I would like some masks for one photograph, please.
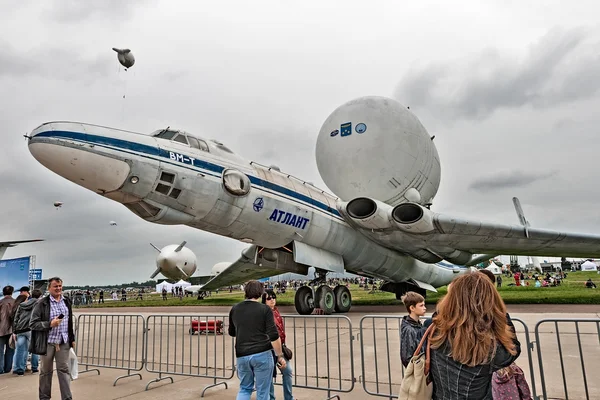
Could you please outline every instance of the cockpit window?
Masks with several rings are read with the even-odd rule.
[[[163,138],[169,140],[170,140],[175,136],[177,132],[166,130],[162,130],[164,131],[160,131],[155,137],[159,138]]]
[[[191,147],[204,151],[208,152],[209,150],[208,146],[207,145],[204,141],[191,136],[187,136],[188,140],[191,146]]]
[[[188,143],[185,135],[181,134],[178,134],[175,138],[171,139],[173,140],[180,143],[188,145]]]
[[[210,148],[206,141],[192,135],[186,132],[178,130],[162,129],[158,130],[150,135],[154,137],[173,141],[191,146],[193,148],[201,150],[201,151],[210,152]],[[210,140],[214,144],[216,148],[223,151],[227,153],[234,154],[231,150],[220,142],[215,140]]]

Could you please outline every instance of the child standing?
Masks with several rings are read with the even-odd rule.
[[[401,299],[406,308],[409,313],[409,315],[403,317],[401,325],[401,335],[400,352],[402,364],[406,367],[410,361],[425,331],[419,317],[424,316],[426,311],[424,297],[417,293],[412,291],[406,293]]]

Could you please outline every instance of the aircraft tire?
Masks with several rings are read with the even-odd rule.
[[[321,285],[317,290],[315,296],[318,300],[319,309],[323,310],[324,315],[330,315],[334,312],[336,303],[334,293],[330,287],[326,285]]]
[[[302,286],[296,291],[295,298],[295,308],[299,315],[309,315],[313,312],[314,308],[313,297],[313,292],[311,288],[307,286]]]
[[[352,301],[351,296],[350,290],[346,286],[342,285],[337,285],[334,290],[335,304],[335,313],[345,313],[350,310]]]

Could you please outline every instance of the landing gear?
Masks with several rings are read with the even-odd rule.
[[[317,289],[315,293],[315,298],[319,307],[326,316],[332,314],[335,308],[335,298],[333,290],[329,286],[325,285],[320,285]]]
[[[307,286],[301,286],[297,291],[295,295],[295,307],[297,312],[301,315],[310,315],[313,311],[315,307],[314,306],[313,291],[311,287]]]
[[[335,299],[335,312],[340,313],[345,313],[349,311],[351,307],[351,296],[350,291],[347,287],[342,285],[338,285],[333,291]]]
[[[325,277],[327,272],[323,271],[316,271],[316,277],[310,284],[321,283],[315,291],[309,286],[303,286],[298,289],[295,296],[295,308],[299,315],[310,315],[317,307],[324,315],[331,315],[334,311],[338,313],[345,313],[350,310],[352,301],[349,289],[343,285],[338,285],[333,289],[325,284]]]

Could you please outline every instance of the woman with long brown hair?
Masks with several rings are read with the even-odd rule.
[[[433,319],[434,328],[430,338],[431,346],[431,362],[430,375],[433,380],[433,400],[492,400],[491,380],[493,372],[509,365],[520,355],[520,345],[502,299],[488,277],[480,273],[468,273],[459,277],[452,282],[452,288],[444,298],[438,303],[437,312]]]

